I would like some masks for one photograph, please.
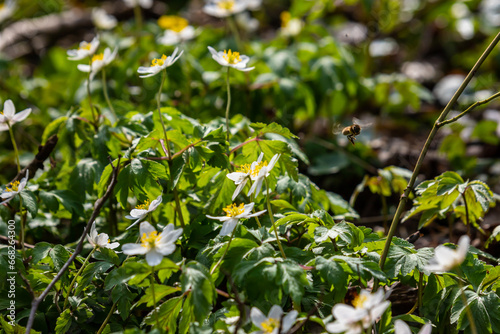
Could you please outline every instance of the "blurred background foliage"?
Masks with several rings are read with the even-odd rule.
[[[154,98],[159,84],[159,76],[141,80],[137,74],[137,68],[148,64],[153,57],[172,53],[174,46],[159,45],[157,39],[162,32],[156,21],[162,15],[181,15],[197,28],[195,38],[180,45],[185,54],[169,71],[162,99],[164,104],[173,106],[187,116],[207,122],[225,114],[225,77],[218,64],[212,60],[206,47],[237,50],[251,57],[250,65],[257,69],[246,73],[233,71],[231,79],[233,97],[232,114],[242,114],[253,122],[280,123],[299,136],[299,145],[308,157],[299,162],[300,171],[310,177],[320,188],[340,194],[345,200],[355,196],[351,202],[362,217],[381,216],[379,223],[394,211],[401,189],[398,185],[389,185],[395,174],[382,169],[392,165],[412,170],[424,141],[434,121],[500,27],[500,2],[493,0],[456,1],[452,0],[385,0],[305,1],[264,0],[260,9],[245,13],[246,18],[237,19],[238,39],[224,20],[210,17],[203,13],[201,0],[181,0],[155,1],[153,8],[143,10],[143,31],[138,35],[135,29],[134,13],[119,1],[37,1],[19,0],[17,9],[12,17],[0,22],[3,38],[17,24],[72,11],[81,19],[72,26],[28,36],[29,42],[2,43],[0,60],[0,100],[12,99],[19,111],[30,106],[35,111],[15,132],[21,152],[21,165],[32,159],[38,147],[54,130],[54,120],[66,115],[55,158],[61,169],[90,156],[83,122],[74,116],[88,111],[84,73],[77,71],[76,63],[67,60],[66,51],[82,40],[89,41],[98,32],[89,17],[92,7],[101,7],[117,17],[120,23],[113,31],[100,31],[102,47],[118,48],[118,57],[106,70],[110,97],[118,116],[146,114],[155,108]],[[430,179],[447,170],[454,170],[465,179],[478,179],[487,183],[495,193],[500,192],[499,101],[494,101],[440,131],[422,170],[423,178]],[[474,102],[489,97],[499,90],[500,53],[497,47],[483,65],[452,110],[456,115]],[[0,134],[0,183],[5,184],[11,180],[16,170],[7,131]],[[334,134],[335,127],[351,125],[353,116],[372,126],[364,128],[354,147],[344,136]],[[98,79],[92,83],[93,100],[105,115],[109,114]],[[286,18],[298,19],[295,31],[286,30]],[[97,179],[107,161],[103,155],[95,174]],[[120,151],[119,145],[108,152],[115,159]],[[380,209],[380,193],[384,198],[384,213]],[[387,190],[376,190],[378,180]]]

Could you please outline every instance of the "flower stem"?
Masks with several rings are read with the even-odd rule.
[[[159,320],[158,315],[158,313],[156,309],[156,299],[154,287],[155,283],[154,274],[154,265],[152,268],[151,279],[150,277],[151,284],[152,294],[154,309],[156,325],[157,329],[160,330]]]
[[[118,118],[114,109],[109,98],[107,87],[105,70],[103,67],[102,72],[102,84],[104,96],[109,108],[113,115],[115,119],[115,123],[118,119]]]
[[[142,29],[142,16],[141,9],[139,4],[137,4],[134,8],[134,15],[136,23],[137,33],[139,35]]]
[[[262,226],[258,217],[258,216],[255,217],[258,227],[261,228]],[[255,198],[254,194],[251,194],[250,198],[252,203],[253,201],[254,203],[254,196]],[[257,211],[255,209],[255,206],[253,211]],[[250,181],[251,183],[251,180]]]
[[[63,311],[66,309],[69,299],[70,294],[73,287],[76,282],[77,278],[79,277],[93,253],[96,251],[97,247],[94,247],[87,257],[79,270],[72,281],[68,289],[66,298],[64,303],[63,310]]]
[[[162,126],[163,131],[165,140],[166,150],[167,157],[169,161],[171,160],[170,147],[170,146],[166,129],[161,111],[161,105],[160,107],[161,99],[161,93],[166,76],[166,70],[163,70],[160,85],[157,97],[157,108],[160,119]]]
[[[117,304],[117,302],[116,301],[113,305],[104,321],[98,331],[97,334],[101,334],[102,333],[110,318],[116,308]]]
[[[26,258],[25,257],[25,247],[24,243],[25,235],[25,216],[22,211],[23,205],[22,198],[20,194],[19,193],[20,205],[20,209],[19,207],[21,219],[20,222],[21,233],[20,237],[20,241],[22,253],[22,259]]]
[[[181,225],[182,228],[185,229],[185,224],[182,213],[182,209],[181,207],[177,189],[175,186],[173,189],[174,198],[176,203],[176,207]]]
[[[230,67],[227,67],[227,76],[226,80],[227,90],[227,103],[225,116],[226,118],[226,128],[227,134],[226,139],[229,145],[230,133],[229,122],[229,113],[231,102],[230,80]],[[228,157],[229,155],[229,147],[228,145]]]
[[[98,116],[98,114],[96,118],[96,112],[93,105],[91,95],[90,85],[91,81],[92,65],[92,60],[89,56],[89,70],[87,80],[87,84],[86,84],[88,99],[90,108],[92,113],[93,121],[92,123],[97,133]]]
[[[9,131],[10,138],[12,142],[13,147],[16,160],[18,173],[21,171],[19,156],[19,154],[12,128],[9,123],[7,123]]]
[[[461,279],[457,279],[458,282],[462,300],[463,301],[466,312],[470,325],[470,327],[472,334],[478,334],[477,330],[473,315],[467,302],[467,298],[465,294],[464,287],[463,283],[462,283]],[[460,277],[461,275],[461,271],[458,267],[457,270],[459,274]]]
[[[160,102],[161,96],[161,92],[165,81],[166,75],[166,69],[162,73],[161,81],[157,97],[157,106],[158,112],[161,122],[164,135],[165,143],[164,150],[167,156],[169,169],[170,177],[172,177],[172,156],[170,152],[170,145],[166,129],[161,111],[161,106],[160,108],[161,100]],[[180,204],[177,188],[172,186],[173,190],[174,197],[176,204],[176,208],[182,228],[184,229],[185,225]]]
[[[234,236],[239,220],[232,232],[226,248],[222,256],[213,268],[211,269],[210,274],[211,276],[215,271],[218,267],[219,267],[226,255],[230,246],[232,240]]]
[[[275,225],[275,223],[271,206],[270,201],[269,189],[267,177],[264,177],[266,184],[266,195],[268,211],[273,227],[278,245],[279,248],[283,258],[286,259],[286,256],[283,249],[277,232],[277,228]]]

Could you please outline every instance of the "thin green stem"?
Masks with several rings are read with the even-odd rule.
[[[489,55],[496,45],[500,40],[500,33],[498,33],[483,53],[444,109],[436,121],[426,141],[418,159],[409,182],[401,197],[392,221],[382,254],[378,265],[383,269],[384,267],[391,243],[402,214],[405,208],[410,193],[414,185],[428,150],[439,128],[438,124],[442,123],[446,118],[449,112],[460,96],[478,69]],[[374,290],[378,287],[379,283],[377,279],[374,284]]]
[[[463,301],[466,312],[470,325],[470,327],[472,334],[477,334],[477,330],[473,315],[469,306],[467,302],[467,298],[464,290],[465,288],[461,280],[462,279],[457,279],[458,282],[462,300]],[[461,275],[461,271],[458,267],[457,270],[459,274],[459,276]]]
[[[418,312],[419,316],[422,316],[422,304],[423,286],[423,272],[419,272],[418,289],[417,299],[418,307]]]
[[[166,76],[166,70],[163,70],[160,85],[157,97],[157,108],[160,119],[162,126],[163,131],[165,140],[166,152],[168,160],[171,160],[170,148],[170,144],[169,142],[167,133],[163,118],[163,116],[161,112],[161,105],[160,107],[161,101],[161,93],[164,83]]]
[[[116,308],[117,304],[117,302],[116,301],[113,305],[104,321],[98,331],[97,334],[101,334],[102,333],[110,318]]]
[[[90,258],[93,254],[96,251],[97,247],[94,247],[87,257],[79,270],[72,281],[68,289],[66,298],[64,303],[63,310],[63,311],[66,310],[70,295],[73,287],[76,282],[77,279],[80,275],[88,262]]]
[[[241,38],[233,16],[229,16],[228,18],[227,16],[227,21],[232,34],[234,36],[237,48],[241,51],[244,51],[242,41],[241,43]]]
[[[269,188],[268,184],[267,177],[264,177],[266,184],[266,195],[268,211],[271,220],[278,245],[279,248],[283,258],[286,259],[286,256],[280,241],[279,238],[277,231],[277,227],[276,227],[270,202]]]
[[[91,83],[92,63],[92,59],[89,55],[89,70],[86,85],[87,92],[89,104],[91,111],[93,119],[92,124],[93,125],[96,132],[97,132],[98,126],[99,115],[97,113],[94,107],[92,102],[90,85]]]
[[[258,217],[257,215],[255,218],[257,222],[258,227],[261,228],[262,226]],[[251,202],[254,202],[255,201],[254,196],[255,198],[254,194],[251,194],[250,197]],[[254,211],[256,211],[255,206],[253,210]],[[250,183],[252,182],[250,178]]]
[[[154,309],[155,316],[156,326],[158,330],[161,330],[159,323],[159,319],[157,310],[156,309],[156,299],[154,287],[155,283],[154,274],[154,265],[152,268],[151,279],[150,277],[151,284],[152,294]]]
[[[12,143],[16,160],[18,173],[21,171],[20,163],[19,154],[17,146],[13,132],[11,125],[7,122],[7,124],[9,131],[10,138]]]
[[[21,218],[20,224],[21,232],[20,241],[21,245],[22,255],[22,259],[25,259],[25,247],[24,243],[25,235],[25,216],[23,213],[23,204],[21,195],[19,195],[20,203],[20,209],[19,207]]]
[[[227,101],[225,117],[226,117],[226,128],[227,134],[226,139],[228,143],[228,157],[230,153],[229,148],[230,131],[229,122],[229,114],[231,102],[230,80],[230,67],[227,67],[227,76],[226,80],[227,90]]]
[[[142,30],[142,15],[140,5],[137,4],[134,8],[134,15],[136,23],[137,31],[138,36]]]
[[[182,213],[182,209],[181,207],[177,189],[175,186],[173,189],[174,198],[176,203],[176,207],[181,225],[182,228],[185,229],[185,224]]]
[[[215,271],[218,267],[219,267],[226,255],[230,246],[231,242],[233,239],[239,220],[232,232],[226,248],[222,256],[213,268],[211,269],[210,274],[211,276]]]
[[[109,108],[113,115],[115,119],[115,123],[118,119],[116,113],[112,105],[108,95],[106,77],[105,70],[103,67],[102,72],[102,83],[104,96]]]
[[[441,127],[447,124],[453,123],[465,115],[473,110],[478,106],[488,103],[494,99],[500,97],[500,92],[497,93],[484,100],[475,102],[460,114],[450,119],[446,120],[443,121],[437,124],[438,127]]]

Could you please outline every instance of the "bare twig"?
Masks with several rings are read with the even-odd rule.
[[[470,81],[484,61],[489,55],[500,40],[500,34],[499,32],[488,46],[469,73],[442,112],[436,121],[423,147],[409,182],[403,194],[400,199],[397,209],[392,221],[384,248],[378,265],[383,269],[388,253],[393,236],[407,202],[410,193],[414,185],[428,150],[440,126],[445,120],[449,112],[467,86]],[[378,279],[374,285],[375,290],[378,286]]]
[[[45,145],[40,145],[38,148],[38,152],[35,157],[26,167],[21,170],[11,182],[20,181],[26,175],[26,171],[29,170],[29,176],[33,177],[38,169],[44,169],[43,163],[50,155],[54,149],[58,141],[58,136],[55,134],[50,137],[46,141]]]
[[[94,210],[88,222],[72,255],[38,298],[33,299],[32,306],[26,328],[26,334],[30,333],[39,304],[43,301],[57,281],[58,281],[80,253],[82,250],[85,237],[89,232],[92,224],[100,212],[106,200],[110,197],[117,182],[117,177],[119,172],[120,162],[120,156],[117,162],[117,167],[113,166],[111,159],[110,161],[113,171],[112,170],[111,180],[104,195],[95,202],[94,206]]]
[[[488,103],[493,100],[499,97],[500,96],[500,92],[499,92],[495,94],[486,99],[481,101],[477,101],[470,106],[468,108],[458,115],[450,119],[442,121],[437,124],[438,127],[441,127],[447,124],[452,123],[456,121],[460,118],[462,117],[473,110],[478,106]]]

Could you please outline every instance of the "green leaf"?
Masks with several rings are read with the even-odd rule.
[[[55,330],[56,334],[66,334],[69,329],[71,325],[71,321],[72,317],[70,311],[70,309],[67,309],[61,313],[57,319],[56,324]]]
[[[475,291],[467,290],[464,292],[466,296],[468,306],[472,314],[478,333],[498,333],[500,329],[500,298],[493,291],[483,296],[478,294]],[[450,318],[451,323],[457,323],[458,329],[465,330],[465,333],[471,333],[470,324],[467,315],[467,311],[460,296],[457,296],[452,307],[452,312]]]
[[[276,265],[277,268],[276,273],[276,283],[282,287],[284,293],[290,296],[295,303],[300,304],[305,291],[304,288],[306,287],[310,287],[311,283],[307,276],[307,272],[300,265],[291,259],[287,259],[282,262],[277,262]]]
[[[299,224],[305,224],[309,222],[316,222],[316,219],[312,218],[307,215],[299,213],[293,213],[279,219],[275,222],[275,226],[277,227],[282,225]],[[275,227],[271,227],[269,231],[273,231]]]
[[[111,294],[112,299],[113,303],[117,303],[117,308],[119,312],[122,319],[123,320],[127,319],[129,315],[131,309],[132,301],[135,299],[136,295],[130,291],[126,284],[119,284],[114,287]]]
[[[41,192],[41,197],[43,196],[45,202],[48,203],[49,208],[52,209],[54,204],[54,199],[61,203],[66,210],[71,213],[73,217],[80,217],[84,216],[84,211],[82,202],[80,201],[78,197],[73,191],[69,190],[55,190],[48,192]]]
[[[104,273],[114,266],[113,264],[108,262],[101,261],[99,262],[94,262],[87,265],[84,270],[82,274],[77,288],[74,295],[77,295],[85,289],[92,281],[96,276]]]
[[[206,267],[195,261],[191,261],[182,267],[181,284],[183,294],[191,288],[192,300],[196,307],[194,311],[195,319],[200,322],[204,320],[209,314],[215,295],[215,288],[210,275]]]
[[[338,262],[326,259],[320,256],[315,258],[315,266],[324,282],[328,283],[328,286],[331,291],[333,289],[336,294],[336,299],[343,298],[347,290],[348,276],[344,269]]]
[[[177,318],[182,307],[183,295],[178,297],[174,297],[161,304],[157,311],[160,324],[161,327],[167,330],[166,333],[176,333],[177,325]],[[143,322],[144,323],[150,325],[154,325],[156,320],[154,315],[155,309],[152,310],[146,317]]]
[[[60,271],[63,266],[69,259],[70,255],[68,251],[61,245],[57,244],[53,249],[49,250],[49,255],[52,260],[54,266],[54,270],[56,271]]]
[[[153,300],[156,300],[157,303],[164,297],[170,294],[180,291],[181,289],[177,287],[173,287],[159,284],[155,284],[154,291],[154,297],[153,294],[153,290],[151,286],[151,285],[146,289],[145,293],[142,297],[137,303],[136,306],[140,305],[144,303],[148,303],[145,305],[148,307],[152,307],[153,305]]]
[[[105,290],[110,290],[117,285],[129,282],[130,285],[136,285],[141,283],[147,276],[151,274],[151,270],[149,266],[145,263],[134,262],[130,261],[123,264],[122,267],[112,270],[107,276],[105,280]]]
[[[32,191],[26,190],[22,190],[19,194],[22,199],[22,203],[23,207],[27,209],[27,210],[30,214],[32,218],[35,218],[37,214],[38,209],[37,200],[35,196]]]
[[[499,287],[500,287],[500,266],[497,266],[493,268],[489,270],[488,270],[486,275],[482,281],[479,287],[480,290],[485,291],[491,284],[491,289],[494,290]]]
[[[388,257],[388,261],[384,267],[385,271],[389,277],[396,277],[400,274],[405,276],[411,273],[415,269],[416,269],[423,273],[424,267],[433,256],[434,253],[432,248],[423,248],[416,250],[412,247],[405,247],[392,244],[389,249]]]
[[[70,177],[70,181],[71,189],[76,189],[81,190],[76,193],[82,203],[85,199],[85,193],[92,194],[94,188],[94,184],[96,184],[98,175],[100,175],[101,169],[99,162],[92,159],[87,158],[79,161],[77,165],[73,170]]]
[[[285,128],[278,124],[273,122],[274,123],[269,124],[261,123],[254,123],[250,124],[250,128],[251,126],[255,131],[256,129],[256,136],[261,138],[264,134],[269,133],[273,133],[278,134],[286,138],[298,138],[297,136],[292,133],[291,133],[289,129]]]
[[[46,242],[41,242],[37,243],[32,251],[32,264],[34,265],[49,255],[50,250],[52,249],[52,245]]]

